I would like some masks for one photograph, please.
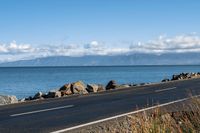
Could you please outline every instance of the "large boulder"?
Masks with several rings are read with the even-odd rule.
[[[171,81],[167,78],[166,78],[161,81],[162,82],[166,82]]]
[[[59,91],[49,91],[47,95],[46,94],[46,98],[50,98],[61,97],[61,92]]]
[[[106,90],[104,89],[106,88],[102,85],[98,84],[88,84],[87,87],[87,91],[90,92],[96,92],[94,93],[98,92]]]
[[[179,75],[173,75],[171,80],[179,80],[180,79]]]
[[[192,73],[186,73],[186,78],[189,79],[192,77],[191,74]]]
[[[62,96],[74,94],[72,92],[72,84],[66,84],[60,88],[59,91],[60,91]]]
[[[182,73],[179,75],[179,79],[186,79],[187,77],[187,73]]]
[[[196,73],[192,73],[192,77],[197,77],[199,75]]]
[[[132,83],[128,85],[131,87],[134,87],[138,85],[136,83]]]
[[[42,92],[38,92],[38,94],[37,92],[33,98],[34,99],[43,99],[43,93]]]
[[[25,101],[28,101],[33,100],[35,99],[31,96],[30,96],[26,98],[25,97]]]
[[[9,104],[18,103],[18,98],[17,100],[16,96],[6,96],[0,95],[0,105]]]
[[[78,81],[73,83],[72,84],[72,90],[73,94],[88,94],[88,91],[86,90],[86,86],[82,81]]]
[[[94,84],[87,84],[87,88],[86,88],[89,93],[92,92],[97,92],[98,90],[98,85]]]
[[[106,90],[115,89],[120,85],[117,85],[116,81],[115,80],[111,80],[111,82],[110,80],[106,86]]]

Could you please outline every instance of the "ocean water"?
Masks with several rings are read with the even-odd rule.
[[[27,97],[34,95],[37,91],[47,92],[52,89],[55,89],[60,87],[66,83],[68,83],[80,80],[84,81],[86,83],[100,83],[106,85],[109,80],[115,80],[119,83],[135,83],[154,82],[158,82],[165,78],[171,78],[172,74],[177,74],[183,72],[200,72],[200,66],[111,66],[109,67],[0,67],[0,94],[7,95],[15,95],[19,98]]]

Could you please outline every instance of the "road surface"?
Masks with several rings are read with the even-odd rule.
[[[194,79],[186,80],[156,84],[134,87],[123,89],[111,91],[104,92],[97,94],[84,95],[68,97],[43,100],[32,102],[27,102],[20,104],[16,104],[10,105],[0,106],[0,132],[4,133],[8,132],[15,133],[48,132],[59,131],[63,129],[68,129],[85,123],[94,122],[99,120],[108,118],[133,111],[139,108],[142,108],[154,106],[156,104],[163,104],[167,103],[181,99],[187,98],[191,92],[194,95],[200,95],[200,78]]]

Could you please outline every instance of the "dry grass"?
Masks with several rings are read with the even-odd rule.
[[[199,128],[200,123],[199,119],[200,121],[199,113],[189,112],[181,112],[161,114],[159,112],[155,111],[154,115],[150,116],[149,116],[144,113],[143,115],[131,116],[130,115],[131,128],[131,132],[136,133],[191,133],[200,131],[200,126]]]
[[[98,125],[94,125],[75,132],[102,133],[200,133],[200,99],[198,98],[192,98],[187,104],[182,102],[180,106],[169,107],[174,109],[172,110],[179,110],[179,111],[174,111],[169,113],[169,111],[163,109],[157,108],[147,112],[137,113],[139,114],[130,115],[126,117],[102,123]],[[180,111],[180,108],[181,106],[181,108],[184,111]]]

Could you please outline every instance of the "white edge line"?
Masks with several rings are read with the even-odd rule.
[[[95,121],[83,124],[68,128],[55,131],[51,132],[52,133],[60,133],[76,129],[87,126],[95,124],[106,121],[118,118],[129,115],[134,114],[145,111],[152,109],[154,109],[158,107],[161,107],[176,103],[188,100],[189,99],[191,98],[184,98],[182,99],[181,99],[174,101],[158,105],[142,109],[126,113],[114,116],[108,118],[102,119]],[[199,97],[200,95],[195,95],[197,96],[192,96],[195,97]]]
[[[60,109],[73,107],[75,105],[66,105],[68,106],[64,106],[52,108],[40,110],[33,111],[21,113],[9,115],[12,117],[14,117],[18,116],[31,114],[43,112],[49,111],[56,110]]]
[[[168,88],[157,90],[154,91],[156,92],[160,92],[170,90],[178,88],[176,87],[170,87],[172,88]]]

